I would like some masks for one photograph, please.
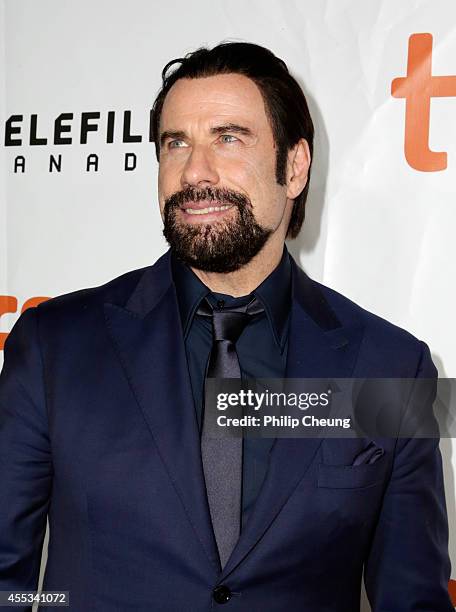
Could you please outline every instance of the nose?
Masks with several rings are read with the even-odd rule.
[[[195,187],[200,188],[212,185],[217,184],[219,180],[219,176],[209,152],[205,148],[194,146],[189,156],[186,161],[181,177],[181,184],[183,188],[188,187]]]

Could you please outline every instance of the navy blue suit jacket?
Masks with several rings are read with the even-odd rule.
[[[47,514],[51,532],[44,586],[45,590],[70,590],[70,609],[75,612],[186,612],[218,609],[211,592],[218,585],[226,585],[233,595],[223,608],[235,612],[357,612],[363,566],[367,592],[374,612],[449,612],[452,608],[447,591],[450,568],[447,547],[447,523],[441,461],[437,439],[377,439],[386,453],[372,465],[352,465],[354,457],[366,446],[366,439],[278,439],[272,449],[269,469],[252,514],[225,568],[221,572],[205,493],[198,432],[168,251],[152,266],[132,271],[102,286],[57,297],[23,313],[6,341],[4,366],[0,380],[0,590],[36,589]],[[309,279],[292,260],[293,289],[286,377],[436,377],[427,346],[406,332],[369,313],[337,293]]]

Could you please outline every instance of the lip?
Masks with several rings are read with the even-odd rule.
[[[236,206],[232,204],[227,204],[215,201],[207,200],[209,201],[202,201],[187,203],[180,208],[187,223],[196,223],[214,221],[219,219],[230,212]],[[230,207],[220,210],[214,210],[203,213],[194,213],[188,212],[188,209],[201,210],[214,207],[219,207],[221,206],[228,206]]]
[[[185,211],[187,208],[198,209],[202,209],[210,207],[214,207],[225,206],[227,205],[232,206],[231,204],[227,204],[216,200],[206,200],[202,201],[198,201],[185,203],[181,208]]]

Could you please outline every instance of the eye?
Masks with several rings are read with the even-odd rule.
[[[229,143],[234,142],[238,140],[239,139],[234,136],[229,134],[223,134],[220,136],[220,140],[224,143]]]
[[[187,146],[184,140],[174,139],[176,140],[171,140],[168,144],[168,148],[172,149],[175,148],[181,148]]]

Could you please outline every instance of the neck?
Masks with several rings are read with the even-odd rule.
[[[280,241],[268,240],[260,252],[256,255],[245,265],[233,272],[223,273],[206,272],[192,267],[193,271],[204,284],[213,292],[226,294],[235,297],[241,297],[249,294],[259,286],[279,264],[283,253],[284,241]]]

